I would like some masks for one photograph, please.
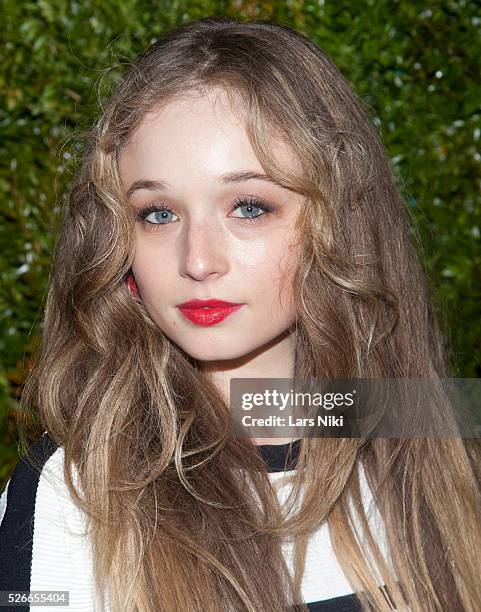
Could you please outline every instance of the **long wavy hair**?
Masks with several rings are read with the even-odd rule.
[[[229,436],[229,407],[195,360],[164,335],[126,282],[131,270],[135,241],[135,222],[119,176],[118,155],[145,116],[182,97],[220,87],[243,120],[252,147],[266,172],[304,198],[298,221],[304,247],[292,289],[296,306],[296,376],[300,378],[440,378],[450,376],[450,351],[419,255],[420,243],[371,115],[324,51],[290,26],[263,20],[242,22],[225,17],[210,17],[176,27],[153,43],[126,71],[93,125],[63,213],[45,310],[41,345],[24,389],[18,423],[24,449],[22,424],[29,409],[64,451],[64,475],[74,501],[88,518],[99,606],[107,592],[112,610],[215,612],[222,610],[262,612],[305,608],[300,589],[309,535],[325,520],[339,562],[365,610],[481,611],[481,465],[479,445],[459,437],[432,437],[404,438],[304,438],[292,481],[292,500],[303,494],[298,509],[287,516],[281,507],[262,458],[251,439]],[[389,555],[383,553],[361,500],[359,467],[361,463],[385,527]],[[284,138],[301,163],[302,174],[278,165],[272,157],[272,138]],[[426,402],[422,416],[446,422],[452,418],[449,402]],[[295,562],[291,573],[282,554],[281,541],[293,537]],[[361,518],[356,529],[353,512]]]

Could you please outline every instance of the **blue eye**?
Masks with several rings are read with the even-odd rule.
[[[175,214],[167,208],[162,206],[150,205],[140,210],[137,216],[138,219],[143,221],[147,224],[152,225],[163,225],[168,223],[163,223],[169,214]],[[155,221],[151,221],[147,220],[147,216],[154,215]]]
[[[251,209],[259,209],[265,212],[251,217],[243,217],[243,220],[250,222],[258,222],[267,214],[274,211],[273,207],[269,205],[265,202],[253,196],[248,197],[250,198],[242,198],[238,200],[234,206],[233,211],[242,208]]]
[[[253,216],[237,217],[233,217],[249,223],[260,222],[262,217],[269,213],[274,211],[274,208],[262,200],[254,196],[238,198],[232,210],[243,209],[247,209],[249,215],[257,209],[265,212]],[[150,229],[155,229],[156,226],[169,224],[169,215],[175,214],[167,207],[160,205],[150,205],[140,209],[137,215],[137,219],[141,221]],[[147,220],[150,215],[153,215],[154,220]]]

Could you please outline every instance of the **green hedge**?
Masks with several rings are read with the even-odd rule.
[[[285,22],[304,32],[328,52],[362,98],[373,108],[400,186],[411,209],[425,246],[424,262],[436,291],[436,305],[448,322],[457,361],[457,377],[481,376],[481,323],[479,314],[481,301],[481,157],[479,150],[481,127],[481,86],[479,78],[481,3],[464,1],[435,3],[362,0],[259,2],[161,2],[126,0],[38,0],[34,2],[3,0],[1,10],[3,60],[0,65],[0,187],[3,221],[0,227],[1,254],[0,321],[0,490],[18,459],[17,436],[13,417],[29,360],[38,340],[58,216],[79,151],[79,137],[85,133],[98,110],[98,97],[108,95],[112,84],[133,56],[174,24],[210,15],[225,14],[241,19],[264,18]]]

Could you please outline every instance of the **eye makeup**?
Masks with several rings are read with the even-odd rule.
[[[255,196],[250,195],[237,198],[231,212],[238,209],[260,209],[263,213],[250,217],[232,217],[247,223],[260,223],[264,217],[275,211],[275,207],[269,204],[264,200]],[[150,215],[160,213],[162,219],[167,219],[166,215],[175,214],[170,208],[160,204],[151,204],[140,209],[136,215],[137,219],[145,225],[149,230],[154,229],[158,226],[171,224],[167,221],[166,223],[160,222],[154,222],[147,219]]]

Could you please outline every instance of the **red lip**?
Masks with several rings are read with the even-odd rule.
[[[200,300],[196,299],[177,305],[183,315],[196,325],[204,326],[208,326],[216,324],[222,321],[228,316],[239,309],[244,304],[238,304],[216,299]]]
[[[240,305],[239,304],[213,298],[211,299],[193,299],[183,303],[176,305],[180,308],[192,308],[213,307],[230,307]]]

